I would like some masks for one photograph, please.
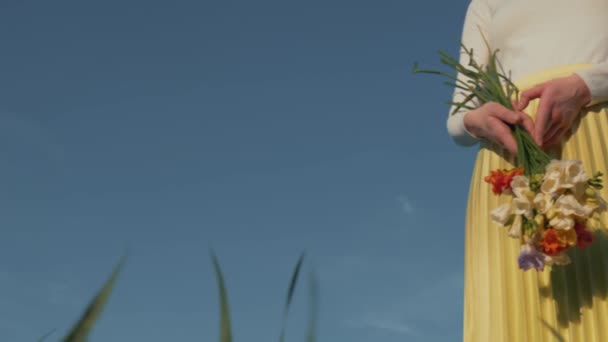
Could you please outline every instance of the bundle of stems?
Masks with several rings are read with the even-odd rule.
[[[509,109],[514,110],[512,100],[518,96],[519,92],[516,86],[506,74],[497,57],[498,50],[489,53],[488,65],[484,66],[475,61],[473,55],[473,49],[468,49],[462,42],[460,45],[469,58],[468,68],[463,65],[455,58],[442,51],[439,51],[442,63],[453,69],[464,77],[460,78],[456,75],[452,75],[440,71],[419,69],[417,64],[414,65],[414,73],[426,73],[444,76],[450,79],[445,84],[465,92],[465,98],[459,102],[446,101],[446,103],[454,107],[452,114],[462,109],[473,110],[477,108],[471,103],[475,100],[482,105],[491,102],[495,102]],[[536,144],[527,130],[520,124],[515,125],[509,124],[517,144],[517,162],[519,167],[523,167],[526,176],[536,175],[544,173],[545,168],[552,158]]]

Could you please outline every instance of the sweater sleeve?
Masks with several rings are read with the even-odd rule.
[[[596,64],[589,68],[576,72],[583,80],[589,88],[591,95],[591,101],[587,106],[592,106],[599,103],[608,101],[608,61],[602,63]]]
[[[491,12],[486,0],[471,0],[466,11],[461,37],[462,44],[469,49],[473,49],[473,54],[474,58],[479,64],[486,65],[489,58],[489,51],[484,39],[489,39],[488,29],[491,18]],[[452,115],[452,113],[456,106],[452,105],[450,111],[447,121],[447,129],[449,134],[456,144],[463,146],[473,146],[481,140],[466,130],[463,120],[467,113],[467,109],[461,109]],[[456,88],[453,94],[452,102],[461,102],[468,94],[463,90]],[[462,48],[460,50],[459,59],[461,64],[467,66],[469,62],[469,58]],[[458,72],[458,79],[466,80],[468,79]],[[476,107],[480,103],[471,102]]]

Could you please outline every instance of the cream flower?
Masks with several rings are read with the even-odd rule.
[[[541,185],[540,189],[542,193],[554,196],[561,187],[561,177],[558,175],[553,175],[550,177],[545,177]]]
[[[595,192],[592,197],[590,197],[585,200],[585,204],[583,207],[586,211],[590,213],[588,216],[592,216],[593,212],[599,213],[603,213],[604,212],[608,209],[607,205],[608,205],[606,202],[598,192]]]
[[[510,228],[508,232],[508,235],[514,238],[518,238],[521,237],[522,231],[522,218],[520,215],[516,215]]]
[[[529,201],[527,197],[515,197],[513,200],[514,210],[513,210],[515,214],[519,215],[523,215],[530,219],[531,217],[532,219],[532,212],[533,206],[531,201]]]
[[[571,217],[558,214],[553,218],[549,221],[550,226],[556,229],[570,229],[574,227],[574,219]]]
[[[562,195],[556,200],[555,205],[555,210],[559,213],[566,216],[575,215],[581,217],[588,217],[592,213],[593,209],[589,207],[585,207],[572,195]]]
[[[495,209],[491,211],[491,220],[501,226],[505,226],[509,219],[511,214],[511,205],[510,203],[506,203]]]
[[[572,187],[576,184],[585,183],[589,178],[584,169],[582,162],[578,160],[567,160],[563,162],[563,168],[564,172],[562,174],[563,178],[563,186],[568,185],[568,187]]]
[[[550,195],[543,193],[537,193],[533,201],[534,204],[536,209],[540,212],[544,214],[553,206],[553,199]]]
[[[563,168],[562,166],[562,162],[559,160],[553,160],[546,166],[545,171],[545,178],[558,178],[561,176]]]
[[[586,196],[586,191],[588,187],[587,182],[582,182],[584,183],[580,183],[574,184],[574,186],[569,190],[572,192],[579,202],[582,202],[584,197]]]
[[[553,256],[545,255],[545,264],[550,265],[566,265],[571,263],[571,260],[569,256],[564,252],[558,254]]]
[[[513,194],[517,197],[525,198],[527,194],[530,190],[529,183],[529,181],[527,177],[522,175],[514,176],[510,184]]]
[[[548,193],[552,193],[556,191],[560,188],[566,189],[570,189],[574,187],[578,184],[585,183],[589,178],[584,169],[582,162],[579,160],[553,160],[546,166],[543,187],[543,192]]]

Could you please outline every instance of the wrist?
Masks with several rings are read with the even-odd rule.
[[[447,122],[447,128],[450,135],[458,145],[467,146],[471,146],[477,144],[479,140],[473,133],[466,129],[463,121],[464,117],[467,112],[458,112],[449,116]]]
[[[591,91],[585,81],[578,74],[574,74],[570,76],[575,86],[575,95],[583,106],[586,106],[591,103],[592,97]]]
[[[475,113],[474,111],[469,111],[464,114],[462,118],[462,129],[473,138],[478,140],[481,139],[481,135],[476,131],[478,131],[476,122]]]

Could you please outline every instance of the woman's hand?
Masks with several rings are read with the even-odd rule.
[[[515,102],[515,109],[521,111],[525,109],[531,100],[540,98],[535,121],[535,128],[533,138],[538,145],[545,147],[549,147],[561,142],[564,135],[569,131],[580,112],[582,108],[590,102],[591,96],[589,89],[583,80],[578,75],[574,74],[570,76],[554,79],[538,85],[521,93],[519,102]]]
[[[463,120],[466,130],[477,137],[485,139],[501,145],[514,155],[517,153],[517,145],[511,129],[508,124],[514,125],[519,124],[523,125],[531,135],[534,130],[534,126],[531,118],[526,113],[513,111],[495,102],[489,102],[476,109],[469,112],[465,115]]]

